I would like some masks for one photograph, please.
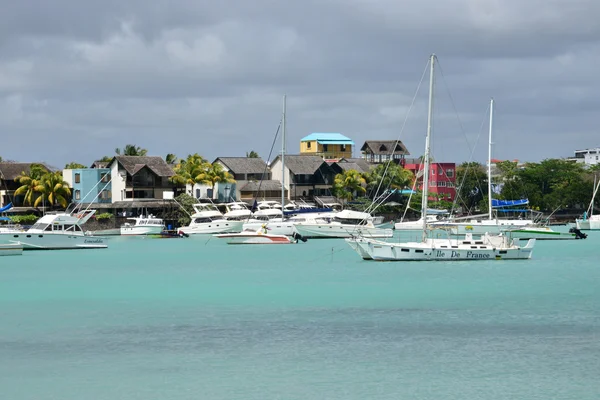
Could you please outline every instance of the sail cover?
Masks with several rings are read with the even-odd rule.
[[[528,204],[528,199],[510,200],[502,200],[492,199],[492,207],[495,208],[511,207],[518,206],[523,206]]]
[[[0,212],[4,212],[12,208],[12,203],[9,203],[9,204],[5,206],[0,208]]]

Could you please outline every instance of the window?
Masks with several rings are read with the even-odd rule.
[[[75,173],[75,183],[80,183],[81,179],[81,177],[80,173]]]
[[[431,187],[436,187],[437,185],[436,181],[431,181],[429,185]]]
[[[196,196],[194,197],[199,198],[201,197],[201,190],[197,188],[195,192],[196,194]]]
[[[100,199],[106,200],[110,198],[111,196],[111,192],[106,190],[100,193]]]
[[[448,181],[447,183],[446,181],[446,186],[449,187],[454,187],[454,182],[452,182]]]
[[[446,182],[444,181],[438,181],[437,184],[438,187],[446,187]]]
[[[443,168],[440,168],[439,171],[439,175],[443,175]]]
[[[307,149],[311,149],[311,142],[307,142],[307,146],[306,144]]]
[[[81,198],[81,194],[80,190],[75,190],[75,200],[80,200]],[[78,175],[80,174],[76,174],[76,176]]]
[[[326,152],[328,151],[328,146],[327,144],[323,144],[323,151]]]
[[[102,173],[101,176],[101,182],[105,183],[109,181],[110,177],[109,173]]]
[[[450,178],[454,177],[454,171],[453,169],[449,169],[446,171],[446,175],[449,179]]]
[[[340,146],[341,151],[344,152],[346,151],[346,146],[347,145],[343,144]]]

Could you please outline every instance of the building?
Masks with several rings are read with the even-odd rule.
[[[330,196],[333,183],[336,174],[341,173],[342,169],[335,163],[329,164],[323,160],[322,156],[312,155],[285,155],[284,163],[285,169],[285,177],[284,186],[290,200],[303,199],[311,199],[315,196]],[[273,180],[282,181],[282,172],[281,157],[279,154],[272,162],[270,166]]]
[[[224,170],[232,175],[236,182],[235,184],[217,184],[217,197],[219,201],[234,201],[241,198],[241,188],[245,187],[248,182],[260,182],[262,179],[266,181],[271,179],[270,172],[266,162],[261,158],[237,157],[219,157],[212,162],[222,164]],[[246,189],[250,190],[250,186]],[[215,198],[211,196],[209,198]]]
[[[63,180],[67,182],[71,188],[72,200],[75,203],[112,203],[111,176],[109,168],[91,168],[87,169],[63,169]]]
[[[581,150],[575,150],[574,157],[567,158],[568,160],[589,165],[595,165],[600,163],[600,148],[596,147],[598,148],[593,148]]]
[[[343,158],[352,158],[354,142],[345,136],[339,133],[313,133],[301,139],[300,148],[300,155],[306,155],[319,156],[325,159],[332,160],[337,160]]]
[[[262,181],[250,181],[240,188],[240,200],[249,202],[256,198],[258,201],[265,200],[270,200],[281,201],[281,190],[282,186],[280,181],[274,180],[264,180]],[[286,189],[284,193],[285,198],[289,197]]]
[[[110,170],[111,184],[111,202],[140,200],[151,199],[169,199],[173,197],[175,186],[169,179],[175,174],[170,165],[165,162],[163,158],[156,156],[115,156],[109,164],[108,169]]]
[[[399,163],[403,163],[405,156],[410,155],[410,154],[405,146],[401,141],[391,140],[385,140],[383,141],[366,141],[361,148],[362,158],[369,162],[378,164],[393,160]]]
[[[429,193],[432,198],[437,198],[441,200],[454,201],[456,194],[456,163],[441,163],[433,162],[430,164],[429,187]],[[418,159],[416,160],[406,160],[404,168],[410,170],[417,178],[417,182],[416,189],[422,190],[423,175],[422,170],[424,166]]]
[[[14,207],[20,207],[24,206],[24,195],[19,195],[15,196],[15,191],[22,185],[14,180],[22,174],[22,173],[29,174],[33,164],[41,165],[46,171],[53,171],[54,169],[43,163],[29,163],[7,162],[0,162],[0,207],[4,206],[10,203],[12,203]]]

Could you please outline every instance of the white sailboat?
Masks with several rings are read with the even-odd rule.
[[[474,239],[472,234],[467,234],[464,239],[451,238],[443,239],[428,237],[427,217],[430,153],[430,140],[433,118],[434,68],[436,58],[433,54],[430,59],[430,76],[427,133],[425,143],[424,166],[422,205],[423,224],[422,229],[422,240],[418,242],[402,242],[394,243],[358,236],[345,240],[363,259],[381,261],[431,261],[513,259],[530,259],[536,239],[529,240],[525,246],[520,246],[519,239],[513,239],[503,234],[494,235],[486,233],[479,239]]]
[[[587,210],[584,214],[582,218],[576,219],[576,228],[580,230],[600,230],[600,214],[593,214],[593,206],[597,192],[600,187],[600,180],[596,181],[596,176],[594,182],[594,191],[589,205]]]

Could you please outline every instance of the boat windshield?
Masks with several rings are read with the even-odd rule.
[[[46,229],[49,225],[50,224],[44,223],[38,223],[40,222],[36,223],[32,226],[31,225],[31,229],[39,230],[42,231]],[[51,227],[50,225],[50,229],[51,231]]]

